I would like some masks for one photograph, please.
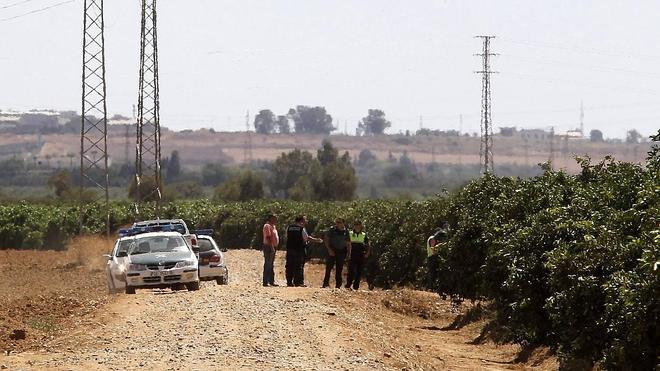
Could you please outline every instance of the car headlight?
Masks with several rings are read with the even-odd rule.
[[[128,269],[128,271],[143,271],[147,269],[147,266],[143,264],[129,264]]]
[[[181,268],[193,266],[195,265],[195,262],[192,260],[185,260],[187,261],[182,261],[178,262],[175,266],[175,268]]]

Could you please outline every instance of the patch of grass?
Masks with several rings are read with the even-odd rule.
[[[52,319],[44,317],[37,317],[32,319],[29,323],[30,327],[37,330],[44,332],[55,332],[58,328],[52,320]]]

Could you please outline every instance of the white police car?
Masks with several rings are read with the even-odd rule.
[[[199,270],[200,280],[205,281],[210,281],[215,280],[218,285],[223,285],[228,283],[228,269],[225,263],[223,252],[218,246],[212,237],[203,231],[194,231],[197,235],[197,241],[199,248]]]
[[[176,290],[185,288],[191,291],[199,290],[200,284],[197,258],[193,249],[179,232],[160,231],[151,233],[148,228],[119,231],[121,236],[116,242],[111,255],[107,255],[107,275],[109,291],[115,293],[124,291],[128,294],[134,294],[136,289],[151,288],[169,288]]]

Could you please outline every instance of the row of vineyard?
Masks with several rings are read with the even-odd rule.
[[[367,275],[372,284],[383,287],[405,284],[413,284],[459,300],[486,300],[496,307],[495,325],[502,339],[528,345],[545,344],[556,348],[563,357],[597,362],[606,368],[653,369],[660,355],[660,159],[656,145],[645,167],[606,159],[596,165],[581,159],[582,170],[577,176],[547,169],[541,176],[525,180],[487,176],[469,184],[457,193],[423,201],[367,201],[310,203],[286,201],[261,201],[241,203],[215,203],[208,201],[182,201],[163,205],[162,217],[181,217],[193,228],[213,228],[220,245],[229,248],[259,247],[261,229],[265,216],[271,212],[278,214],[282,225],[291,222],[297,214],[308,215],[310,234],[319,235],[340,215],[350,221],[360,218],[366,225],[375,250],[367,265]],[[103,233],[106,219],[98,206],[87,207],[81,229],[79,211],[75,206],[33,205],[23,203],[0,206],[0,246],[4,248],[61,249],[72,236],[83,233]],[[438,255],[426,260],[425,240],[446,219],[451,227],[448,239],[441,246]],[[113,230],[133,221],[133,206],[127,203],[112,204],[110,219]],[[311,246],[311,257],[323,257],[323,246]],[[143,211],[145,219],[153,216],[153,208]]]

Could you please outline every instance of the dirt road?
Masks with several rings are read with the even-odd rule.
[[[320,289],[321,266],[313,265],[307,268],[308,288],[262,287],[260,283],[261,256],[257,251],[230,251],[226,256],[230,269],[230,284],[224,287],[206,282],[198,292],[178,292],[143,290],[132,296],[122,295],[111,297],[106,304],[87,314],[59,336],[39,342],[28,351],[0,355],[0,367],[13,369],[100,370],[151,369],[155,370],[220,369],[295,369],[300,370],[323,369],[341,370],[402,369],[414,370],[447,369],[555,369],[558,365],[553,357],[542,354],[533,355],[523,363],[513,363],[520,350],[515,345],[472,344],[484,323],[476,322],[456,330],[441,330],[455,320],[457,313],[448,303],[439,299],[436,295],[408,290],[384,291],[362,291]],[[283,280],[283,253],[279,253],[276,276]]]

